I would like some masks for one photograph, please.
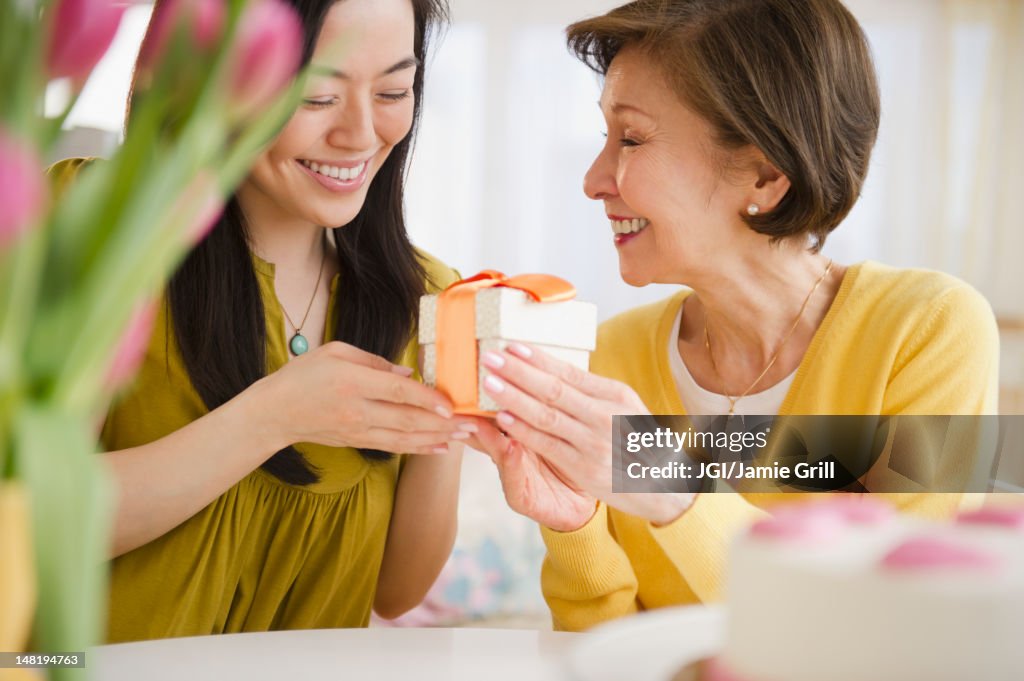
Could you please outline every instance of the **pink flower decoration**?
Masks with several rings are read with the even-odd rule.
[[[40,161],[34,149],[19,139],[10,136],[0,127],[0,217],[0,248],[4,248],[16,239],[38,219],[44,210],[47,194],[44,172]]]
[[[121,339],[113,361],[108,371],[106,383],[111,389],[115,389],[125,384],[134,376],[144,357],[152,331],[157,312],[158,298],[141,303],[135,310]]]
[[[192,45],[204,52],[212,50],[223,35],[226,15],[224,0],[166,0],[157,5],[141,49],[140,62],[148,68],[152,68],[162,58],[169,39],[176,28],[183,25],[186,33],[192,40]]]
[[[88,76],[109,47],[115,35],[126,7],[125,4],[115,4],[113,0],[57,0],[55,11],[51,21],[47,65],[50,79],[70,77],[77,86],[83,84]]]
[[[966,546],[943,540],[925,537],[909,539],[892,550],[882,559],[882,565],[888,569],[902,571],[918,571],[943,569],[993,570],[1001,566],[1001,562],[997,556]]]
[[[983,525],[995,526],[1024,532],[1024,508],[1009,508],[988,507],[977,510],[960,514],[957,518],[957,522],[962,524]]]
[[[818,543],[829,540],[839,535],[846,525],[863,525],[876,526],[888,522],[895,514],[895,510],[887,504],[857,495],[836,495],[817,502],[788,505],[777,510],[772,517],[756,523],[750,530],[753,536]]]
[[[820,512],[809,508],[793,507],[778,513],[772,517],[755,523],[750,530],[751,536],[769,539],[796,542],[807,544],[819,544],[828,542],[841,535],[846,522],[840,513],[833,512]]]
[[[722,660],[718,658],[711,658],[704,663],[703,670],[705,681],[745,681],[734,674]]]
[[[235,46],[234,65],[229,86],[230,101],[238,116],[243,118],[258,112],[272,102],[297,71],[301,54],[303,34],[300,21],[294,9],[280,0],[259,0],[247,7],[240,20]]]

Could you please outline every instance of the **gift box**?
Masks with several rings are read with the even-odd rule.
[[[442,391],[453,401],[456,413],[492,416],[499,407],[483,389],[483,381],[488,371],[478,363],[482,352],[504,350],[509,343],[515,341],[528,343],[559,359],[586,370],[596,341],[597,311],[595,305],[574,300],[575,288],[568,281],[548,275],[531,274],[508,277],[499,272],[489,270],[453,284],[439,294],[423,296],[420,301],[419,343],[423,351],[422,375],[425,383]]]

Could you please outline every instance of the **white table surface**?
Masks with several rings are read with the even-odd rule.
[[[570,678],[566,664],[568,650],[589,635],[546,631],[458,628],[374,628],[291,631],[180,638],[101,646],[88,651],[86,663],[96,681],[306,681],[350,679],[361,681],[565,681]]]

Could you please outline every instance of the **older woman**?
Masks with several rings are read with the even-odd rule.
[[[827,237],[844,219],[860,194],[879,123],[879,97],[868,45],[859,24],[838,0],[641,0],[568,27],[569,46],[605,79],[600,104],[608,126],[606,143],[585,177],[585,193],[605,206],[618,253],[621,275],[628,284],[673,283],[689,287],[660,302],[627,312],[603,324],[589,375],[519,344],[481,359],[492,370],[485,387],[505,409],[478,439],[498,465],[510,506],[540,522],[548,549],[541,582],[558,628],[579,629],[640,609],[714,599],[720,590],[726,540],[764,510],[771,498],[723,494],[613,494],[610,428],[614,414],[995,414],[998,334],[987,302],[965,283],[938,272],[894,269],[877,263],[839,264],[819,252]],[[922,495],[897,499],[906,507],[950,506],[957,498]]]

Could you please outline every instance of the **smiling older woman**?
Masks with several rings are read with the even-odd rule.
[[[496,418],[503,432],[484,426],[478,440],[497,463],[510,506],[540,522],[548,549],[541,582],[558,628],[579,629],[640,609],[715,599],[720,591],[726,545],[733,533],[764,512],[770,496],[612,493],[611,431],[614,414],[995,414],[998,338],[988,303],[964,282],[934,271],[894,269],[871,261],[843,266],[820,253],[827,236],[843,221],[860,194],[879,124],[879,97],[868,45],[860,26],[839,0],[641,0],[568,27],[568,44],[582,60],[606,77],[600,104],[608,126],[607,141],[585,177],[585,193],[604,204],[614,235],[623,279],[634,286],[667,282],[689,287],[663,301],[627,312],[602,325],[591,375],[568,367],[521,344],[481,359],[492,370],[485,386],[503,408]],[[947,512],[958,497],[908,494],[895,500],[906,508]]]

